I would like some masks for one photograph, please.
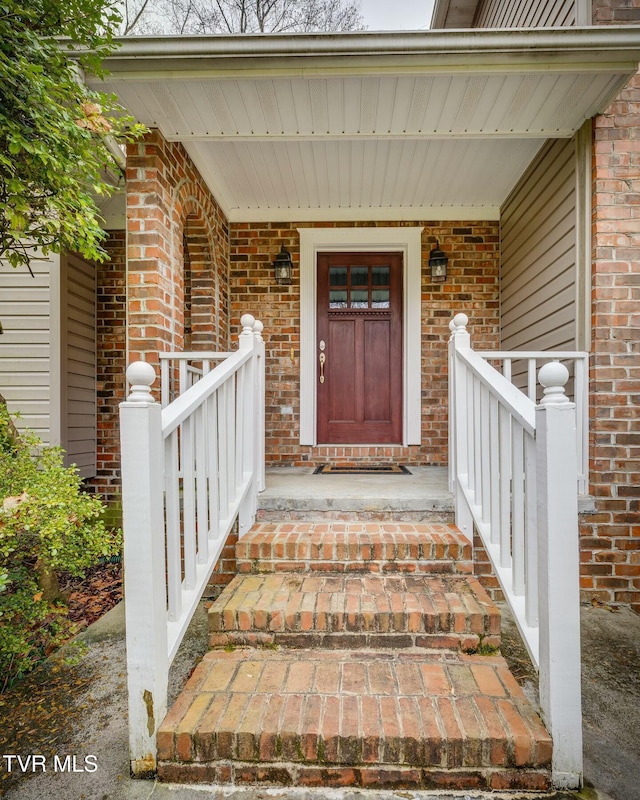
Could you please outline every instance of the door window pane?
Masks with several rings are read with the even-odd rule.
[[[375,286],[389,286],[389,275],[390,271],[388,266],[383,266],[381,267],[372,267],[372,284]]]
[[[347,308],[347,293],[346,289],[344,290],[330,290],[329,307],[332,308]]]
[[[368,286],[369,280],[369,267],[351,267],[350,273],[351,275],[351,286]]]
[[[330,286],[347,286],[347,267],[329,267],[329,280]]]
[[[372,308],[390,308],[389,293],[389,289],[373,289],[372,292]]]
[[[369,299],[368,294],[368,289],[361,290],[351,289],[351,302],[350,304],[351,308],[367,308]]]

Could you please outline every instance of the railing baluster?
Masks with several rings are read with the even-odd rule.
[[[228,439],[228,404],[229,382],[226,382],[219,391],[217,408],[218,410],[218,449],[219,483],[220,500],[219,505],[221,518],[226,519],[228,515],[229,503],[229,476]]]
[[[482,502],[483,483],[484,477],[482,473],[481,454],[481,431],[482,427],[481,406],[480,395],[481,397],[481,384],[477,377],[473,377],[473,419],[474,433],[473,440],[474,456],[473,460],[474,480],[474,493],[476,505],[481,506]]]
[[[513,437],[512,466],[512,530],[513,590],[516,595],[523,595],[525,587],[525,552],[524,531],[525,527],[524,480],[523,430],[518,424],[512,424],[512,431]]]
[[[588,449],[589,445],[588,438],[588,372],[586,359],[575,359],[574,366],[574,401],[576,406],[577,444],[577,459],[579,490],[579,494],[586,494],[588,479]]]
[[[188,386],[188,361],[180,360],[178,369],[179,377],[179,393],[182,394],[187,390]]]
[[[235,445],[236,458],[235,481],[237,487],[241,487],[243,473],[244,437],[246,432],[243,424],[246,376],[246,363],[237,373],[235,412],[237,438]]]
[[[168,617],[170,621],[176,621],[182,613],[181,594],[182,571],[181,567],[180,502],[179,455],[178,439],[180,431],[177,429],[170,434],[165,444],[165,485],[166,507],[167,572],[168,592]]]
[[[206,407],[208,420],[207,430],[208,434],[207,439],[208,483],[209,520],[210,524],[209,536],[214,541],[220,538],[219,524],[220,520],[220,501],[218,455],[219,438],[218,419],[218,392],[208,398]]]
[[[537,392],[537,382],[536,378],[537,370],[536,371],[537,363],[535,358],[529,358],[527,361],[527,373],[528,393],[528,397],[534,402],[536,402]]]
[[[196,496],[197,554],[197,564],[204,564],[208,563],[208,531],[209,527],[208,512],[207,489],[208,485],[207,476],[206,441],[208,435],[204,403],[197,410],[195,416],[195,448],[196,470],[195,480]]]
[[[500,469],[500,446],[499,423],[499,405],[497,399],[489,394],[489,423],[490,437],[488,449],[489,453],[489,460],[488,469],[491,476],[490,484],[490,509],[491,541],[495,544],[500,543],[500,483],[499,479]]]
[[[191,589],[195,586],[196,568],[196,518],[195,495],[194,444],[195,436],[193,417],[189,417],[182,423],[182,448],[183,526],[184,572],[186,589]]]
[[[525,496],[525,604],[527,624],[533,627],[538,627],[538,559],[537,514],[536,453],[536,442],[534,437],[525,434],[525,479],[526,483]]]
[[[467,429],[467,435],[466,439],[467,445],[467,455],[466,462],[469,491],[475,492],[474,449],[474,426],[475,422],[474,413],[474,382],[472,374],[468,373],[466,384],[467,399],[466,404],[466,417],[465,422]]]
[[[512,560],[511,555],[511,468],[511,420],[507,409],[501,405],[499,411],[499,460],[500,532],[499,538],[500,546],[500,566],[506,569],[510,569]]]
[[[491,421],[489,397],[490,397],[487,387],[481,384],[480,395],[481,412],[480,449],[481,463],[480,470],[483,477],[481,483],[481,493],[482,515],[483,521],[489,523],[491,519],[491,491],[490,458],[491,436]]]
[[[166,360],[160,360],[161,380],[161,404],[162,408],[166,407],[170,401],[170,362]]]
[[[228,382],[227,389],[227,407],[226,411],[227,417],[227,457],[228,473],[230,477],[229,488],[232,498],[235,494],[237,485],[236,478],[236,461],[237,457],[236,446],[237,437],[236,432],[236,387],[237,373],[231,381]]]

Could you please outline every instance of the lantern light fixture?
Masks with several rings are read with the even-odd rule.
[[[431,277],[432,281],[446,281],[448,259],[447,255],[440,249],[439,241],[436,241],[436,246],[430,251],[429,260],[429,265],[431,273]]]
[[[273,262],[275,283],[281,285],[290,285],[292,282],[292,270],[293,266],[290,253],[282,244],[280,251]]]

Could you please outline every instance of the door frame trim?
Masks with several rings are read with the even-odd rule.
[[[317,379],[316,338],[316,296],[317,288],[316,265],[317,253],[321,251],[358,251],[362,252],[393,251],[403,253],[403,446],[421,444],[421,240],[422,226],[405,227],[321,228],[298,228],[300,239],[300,445],[317,446],[317,416],[316,393]]]

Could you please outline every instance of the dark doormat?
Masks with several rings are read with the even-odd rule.
[[[315,469],[313,474],[396,474],[400,475],[405,474],[411,474],[410,470],[404,465],[390,464],[358,465],[354,466],[335,464],[322,464]]]

